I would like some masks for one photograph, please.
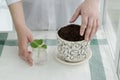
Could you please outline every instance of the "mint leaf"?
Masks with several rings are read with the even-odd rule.
[[[30,43],[30,44],[32,48],[36,48],[40,46],[38,45],[40,45],[44,42],[43,41],[42,39],[39,40],[35,39],[34,41]]]
[[[33,41],[35,42],[39,45],[40,45],[44,42],[43,41],[42,39],[38,40],[37,39]]]
[[[30,43],[30,45],[32,48],[37,48],[40,47],[40,45],[42,45],[41,48],[44,48],[45,49],[47,48],[47,45],[43,44],[43,40],[42,39],[39,39],[40,40],[36,39],[33,42]],[[43,45],[42,44],[43,44]]]
[[[34,41],[30,43],[31,47],[33,48],[37,48],[39,45]]]
[[[45,44],[40,47],[46,49],[47,48],[47,44],[46,46]]]

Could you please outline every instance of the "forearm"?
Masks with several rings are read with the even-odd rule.
[[[17,2],[13,4],[9,5],[9,7],[11,14],[13,22],[15,26],[15,28],[17,32],[25,27],[26,23],[25,25],[25,20],[23,11],[22,2],[20,1],[18,2]]]

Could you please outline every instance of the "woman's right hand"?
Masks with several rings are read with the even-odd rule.
[[[30,65],[32,66],[33,64],[32,56],[32,52],[28,50],[28,46],[27,46],[29,42],[32,42],[33,41],[33,37],[31,32],[25,25],[24,27],[18,30],[17,29],[18,40],[19,54],[20,57]]]
[[[25,21],[23,9],[22,1],[18,1],[18,2],[13,3],[9,5],[9,7],[11,14],[13,22],[14,23],[18,38],[19,53],[19,55],[20,57],[31,65],[33,64],[32,55],[31,56],[32,52],[29,51],[27,45],[28,43],[33,41],[33,37],[31,32],[27,27]]]

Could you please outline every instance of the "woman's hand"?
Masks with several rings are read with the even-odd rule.
[[[9,7],[11,14],[13,22],[14,23],[18,38],[19,53],[19,56],[24,60],[30,64],[32,67],[33,63],[32,56],[31,54],[33,54],[29,51],[28,50],[28,46],[27,45],[28,43],[33,41],[33,37],[31,32],[30,31],[27,27],[25,21],[23,9],[22,2],[20,1],[17,2],[10,5],[9,6]]]
[[[32,56],[32,52],[28,50],[28,46],[27,46],[29,42],[32,42],[33,41],[33,37],[32,34],[29,29],[25,26],[25,27],[22,28],[17,31],[18,39],[19,52],[19,56],[24,60],[30,64],[32,67],[33,63]]]
[[[89,41],[89,40],[93,39],[92,38],[95,34],[98,29],[99,25],[99,1],[97,0],[85,0],[76,10],[71,20],[70,21],[71,23],[75,21],[79,16],[80,15],[81,15],[82,21],[80,32],[80,35],[84,35],[85,33],[85,40]]]

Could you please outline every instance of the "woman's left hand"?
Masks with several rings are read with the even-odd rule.
[[[75,21],[76,21],[76,20],[81,14],[82,22],[80,31],[80,35],[84,35],[85,33],[85,40],[88,41],[92,39],[92,38],[95,34],[98,29],[99,25],[99,0],[85,0],[76,10],[73,16],[70,21],[71,23]]]

